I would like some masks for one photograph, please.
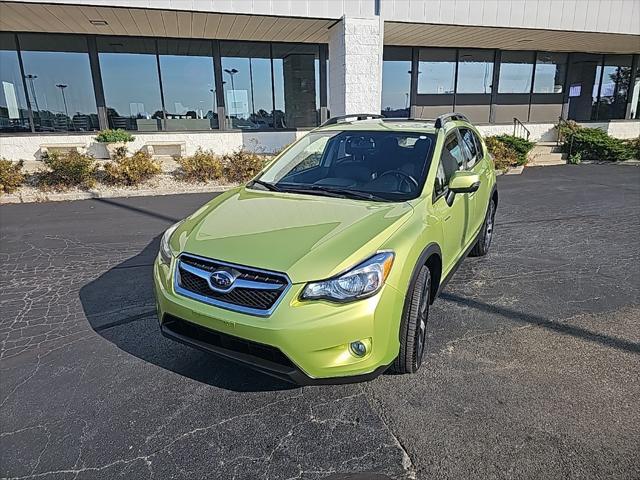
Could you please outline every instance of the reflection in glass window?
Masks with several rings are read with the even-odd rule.
[[[534,52],[503,51],[501,57],[501,63],[500,67],[498,93],[505,94],[528,94],[531,90],[531,83],[533,70]]]
[[[15,43],[14,34],[0,33],[0,131],[7,132],[26,132],[30,131],[30,127],[28,113]]]
[[[156,131],[162,128],[163,115],[156,55],[156,44],[154,39],[126,37],[99,37],[97,39],[99,58],[110,127],[144,131]]]
[[[534,82],[533,93],[562,93],[564,84],[567,58],[567,54],[563,53],[557,53],[539,52],[537,57],[535,69],[535,78]]]
[[[453,94],[456,63],[456,51],[453,49],[420,49],[419,58],[418,89],[418,94]]]
[[[74,36],[43,34],[25,34],[19,36],[24,70],[31,103],[36,131],[87,131],[99,129],[96,105],[86,40],[84,36]]]
[[[255,129],[274,128],[271,72],[270,49],[268,44],[245,42],[221,42],[221,56],[225,103],[227,115],[233,128],[246,129]]]
[[[627,98],[631,73],[632,55],[608,55],[605,57],[604,68],[602,74],[602,83],[600,89],[600,99],[597,105],[594,119],[600,120],[621,119],[625,119]]]
[[[457,93],[464,94],[490,94],[492,81],[493,72],[494,52],[490,50],[466,50],[460,49],[459,54]]]
[[[411,73],[411,48],[397,47],[385,47],[383,57],[382,82],[382,115],[392,118],[409,117]]]
[[[176,40],[160,39],[158,43],[158,49],[164,97],[167,130],[206,130],[218,127],[217,109],[215,99],[215,87],[212,54],[210,41],[198,40]]]
[[[272,48],[273,56],[274,96],[275,102],[274,121],[275,128],[293,128],[317,126],[319,121],[319,53],[317,45],[297,44],[273,44]]]

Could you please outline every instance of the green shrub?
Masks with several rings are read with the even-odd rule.
[[[266,163],[264,157],[252,152],[241,149],[223,157],[224,167],[224,172],[227,179],[233,182],[244,182],[249,180],[260,172]]]
[[[150,178],[161,173],[161,167],[148,153],[140,151],[131,156],[119,157],[105,165],[105,181],[110,184],[117,185],[124,185],[128,186],[137,185]]]
[[[631,157],[637,160],[640,160],[640,136],[636,137],[638,138],[627,140],[625,140],[627,147],[630,151]]]
[[[74,150],[67,153],[48,153],[43,155],[42,160],[48,169],[44,171],[40,171],[37,177],[37,184],[45,189],[50,188],[57,190],[65,190],[72,187],[90,188],[95,185],[95,175],[97,168],[94,158],[90,155],[82,154]]]
[[[13,193],[15,191],[24,183],[25,177],[21,170],[24,162],[20,161],[16,163],[2,158],[0,161],[0,191],[9,194]]]
[[[633,155],[632,148],[623,140],[609,136],[605,131],[597,128],[580,128],[565,140],[563,147],[565,151],[571,151],[571,154],[580,153],[582,159],[597,160],[620,161],[630,159]]]
[[[221,158],[210,151],[204,151],[199,147],[194,155],[177,159],[181,168],[180,177],[188,181],[205,182],[218,179],[223,176],[223,166]]]
[[[511,167],[518,165],[518,153],[512,147],[501,141],[499,137],[493,136],[485,137],[485,143],[489,152],[492,156],[494,160],[495,168],[499,170],[505,170]]]
[[[558,137],[561,142],[565,141],[573,136],[576,132],[582,128],[576,121],[572,120],[567,120],[559,123],[557,127]]]
[[[99,132],[96,136],[96,141],[102,143],[130,142],[135,140],[135,137],[128,132],[122,129],[106,129]]]
[[[580,164],[582,160],[582,156],[580,152],[575,152],[577,153],[574,153],[568,158],[567,163],[575,165]]]
[[[516,152],[517,156],[517,165],[525,165],[528,161],[528,154],[536,144],[522,138],[511,135],[501,135],[496,137],[497,140],[506,145]]]

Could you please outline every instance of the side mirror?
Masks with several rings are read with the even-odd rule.
[[[480,185],[480,176],[471,172],[459,171],[454,173],[450,180],[448,187],[449,187],[449,191],[455,194],[470,193],[477,191]]]

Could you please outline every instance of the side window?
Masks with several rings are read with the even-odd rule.
[[[444,143],[434,185],[434,190],[437,196],[445,192],[452,176],[455,172],[464,169],[464,163],[465,155],[462,147],[459,142],[456,132],[454,131],[447,136]]]
[[[460,132],[462,139],[465,151],[467,158],[467,169],[473,168],[480,158],[474,132],[469,129],[460,129]]]

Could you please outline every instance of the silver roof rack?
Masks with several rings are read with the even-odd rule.
[[[438,116],[435,121],[435,128],[440,129],[449,121],[458,121],[456,120],[468,122],[468,118],[462,114],[452,112]]]
[[[385,118],[381,115],[377,114],[352,114],[346,115],[333,117],[324,122],[321,126],[325,126],[354,121],[368,120],[373,119],[378,119]]]

